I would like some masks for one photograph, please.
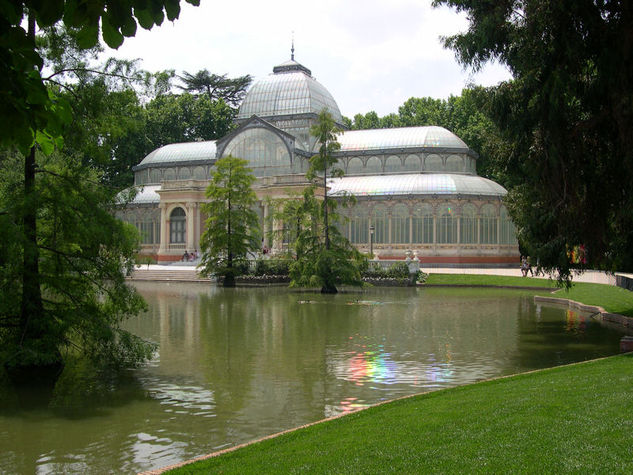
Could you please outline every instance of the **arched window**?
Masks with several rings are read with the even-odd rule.
[[[186,233],[185,231],[186,227],[186,216],[185,212],[182,208],[178,207],[171,212],[170,217],[170,243],[175,244],[185,243]]]
[[[192,176],[190,168],[186,167],[183,167],[179,169],[179,175],[178,173],[179,179],[183,180],[190,179]]]
[[[160,170],[158,169],[152,169],[150,173],[150,183],[159,184],[162,179],[162,175]]]
[[[364,171],[362,160],[358,157],[354,157],[349,160],[347,167],[347,174],[356,174],[363,173]]]
[[[385,163],[384,170],[386,173],[391,172],[391,173],[395,172],[399,172],[402,171],[402,164],[400,158],[396,156],[390,156],[386,159]]]
[[[412,223],[412,243],[434,243],[433,217],[433,208],[428,204],[418,204],[413,208]]]
[[[392,231],[391,240],[392,243],[409,243],[410,237],[410,219],[408,207],[404,204],[398,204],[392,208],[391,227]]]
[[[369,174],[381,173],[382,171],[382,164],[381,160],[377,157],[370,157],[365,164],[364,173]]]
[[[384,205],[380,204],[374,207],[372,214],[372,224],[374,227],[374,243],[387,243],[388,235],[388,224],[386,208]]]
[[[446,172],[464,172],[464,163],[462,157],[456,155],[452,155],[447,158],[446,163]]]
[[[418,172],[421,171],[420,160],[418,156],[416,155],[408,155],[405,160],[404,165],[402,169],[404,171]]]
[[[176,180],[176,174],[175,169],[171,168],[167,168],[169,169],[165,169],[163,173],[163,180],[169,181],[172,180]]]
[[[365,204],[358,204],[348,210],[350,220],[350,242],[354,244],[364,244],[369,242],[368,234],[369,224],[369,213]]]
[[[502,205],[500,210],[501,240],[501,244],[515,244],[517,243],[515,226],[511,220],[506,208]]]
[[[443,172],[444,170],[443,162],[441,157],[437,155],[428,155],[425,159],[425,165],[424,170],[427,171]]]
[[[194,168],[193,177],[196,179],[204,180],[204,179],[208,178],[207,174],[204,168],[205,167],[198,166]]]
[[[477,243],[477,223],[476,210],[473,204],[467,203],[462,208],[462,212],[460,220],[460,243],[467,244],[473,244]]]
[[[497,244],[497,217],[495,208],[492,204],[487,204],[482,206],[480,220],[480,244]]]
[[[250,169],[251,167],[255,176],[270,176],[287,174],[291,173],[291,162],[287,147],[279,136],[269,130],[262,128],[252,128],[243,131],[230,141],[223,152],[223,156],[230,155],[248,160]]]
[[[441,244],[453,244],[457,242],[457,220],[454,215],[454,209],[449,205],[445,205],[440,208],[438,216],[437,242]]]

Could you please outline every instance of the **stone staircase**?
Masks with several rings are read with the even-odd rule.
[[[149,269],[141,267],[142,268],[136,268],[128,280],[139,281],[159,281],[182,282],[212,282],[213,280],[209,278],[200,276],[195,267],[191,267],[191,269],[172,269],[168,268],[160,269]]]

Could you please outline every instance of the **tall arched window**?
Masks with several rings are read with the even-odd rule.
[[[497,219],[495,207],[491,204],[487,204],[483,206],[482,205],[480,221],[480,244],[498,244],[497,231]]]
[[[445,205],[440,208],[438,216],[437,242],[441,244],[452,244],[457,242],[457,220],[454,216],[454,209],[449,205]]]
[[[410,235],[409,231],[410,227],[410,219],[408,207],[404,204],[398,204],[393,207],[391,217],[391,227],[392,231],[391,240],[392,243],[409,243]]]
[[[369,242],[368,234],[369,222],[369,212],[365,205],[359,203],[348,211],[350,218],[350,242],[354,244],[364,244]]]
[[[460,243],[467,244],[473,244],[477,243],[477,223],[476,210],[473,204],[467,203],[462,208],[462,212],[460,220]]]
[[[501,240],[501,244],[517,244],[515,226],[511,220],[506,208],[502,205],[500,210]]]
[[[433,208],[428,204],[418,204],[413,208],[412,223],[412,243],[434,243],[433,217]]]
[[[170,215],[170,243],[175,244],[185,243],[186,235],[185,228],[186,230],[186,216],[185,212],[182,208],[178,207],[173,210]]]
[[[374,227],[374,243],[387,243],[388,235],[388,224],[386,208],[384,205],[380,204],[374,207],[372,214],[372,224]]]

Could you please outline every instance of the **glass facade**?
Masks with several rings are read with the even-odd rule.
[[[478,239],[478,224],[476,208],[471,204],[466,204],[462,207],[462,211],[460,221],[460,243],[467,244],[476,244]]]
[[[388,218],[386,206],[379,204],[374,207],[372,214],[372,224],[374,227],[374,243],[379,244],[388,242],[389,229],[388,228]]]
[[[409,210],[407,206],[403,204],[398,204],[393,207],[391,215],[391,243],[410,243],[410,221]]]
[[[500,213],[500,227],[501,225],[500,234],[501,244],[515,244],[517,241],[516,236],[516,232],[515,227],[511,220],[506,208],[503,206],[501,206]]]
[[[287,146],[278,135],[264,128],[251,128],[243,131],[227,144],[223,154],[225,156],[230,155],[248,160],[249,166],[253,171],[253,174],[258,177],[281,175],[292,173],[291,161]]]
[[[480,221],[480,238],[479,242],[482,244],[497,244],[498,242],[497,230],[498,220],[494,205],[487,204],[483,206],[482,205]]]
[[[422,243],[429,244],[434,242],[434,221],[433,208],[428,204],[419,204],[414,207],[414,211],[412,215],[412,243]]]
[[[449,206],[443,206],[438,213],[437,242],[441,244],[455,244],[457,241],[457,220],[454,216],[453,208]]]

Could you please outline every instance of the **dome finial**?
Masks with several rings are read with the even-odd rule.
[[[291,60],[294,61],[294,31],[292,31],[292,36],[291,53]]]

